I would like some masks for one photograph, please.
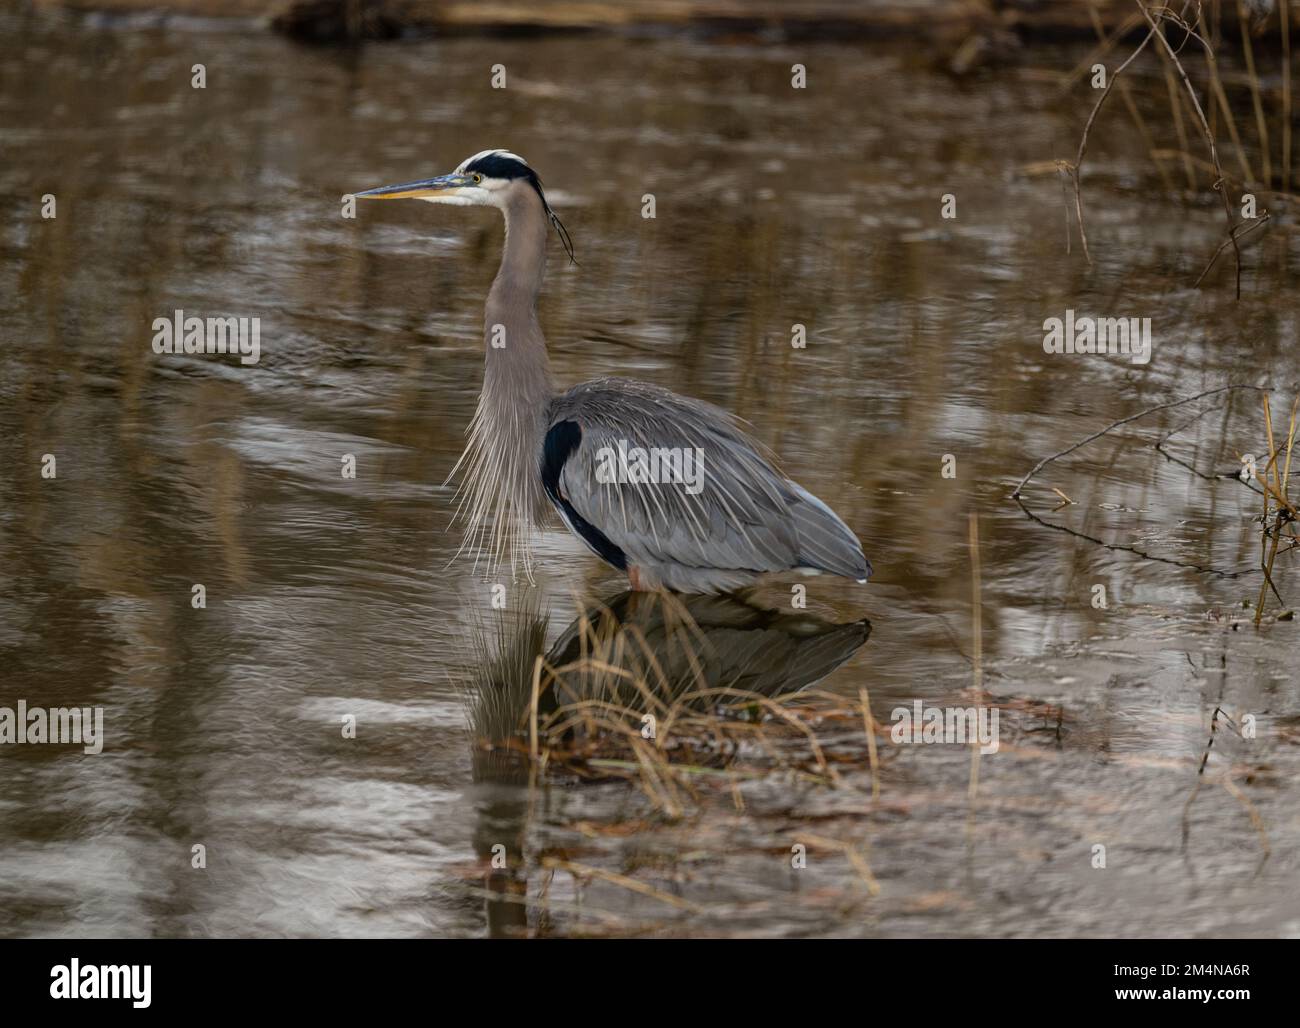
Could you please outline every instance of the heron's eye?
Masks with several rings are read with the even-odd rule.
[[[478,173],[472,173],[472,179],[475,184],[480,184],[483,180],[482,174]]]

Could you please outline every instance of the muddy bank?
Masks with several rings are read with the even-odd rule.
[[[944,38],[998,30],[1029,38],[1057,38],[1095,35],[1097,21],[1106,29],[1137,23],[1135,7],[1124,0],[1043,3],[1032,0],[811,0],[793,3],[770,0],[627,0],[619,3],[577,2],[570,0],[533,0],[487,4],[453,0],[130,0],[34,0],[37,7],[125,13],[156,12],[191,16],[263,19],[276,30],[298,38],[386,37],[404,34],[501,34],[588,31],[684,31],[712,36],[742,35],[794,39],[830,39],[884,37]],[[1255,35],[1280,37],[1280,13],[1274,3],[1272,12],[1252,22]],[[1223,30],[1237,31],[1236,4],[1223,4]]]

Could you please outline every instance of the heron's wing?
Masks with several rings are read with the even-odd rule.
[[[631,565],[678,564],[686,567],[770,572],[810,565],[863,579],[865,562],[856,538],[824,504],[784,477],[764,449],[744,432],[733,417],[718,408],[644,383],[620,379],[606,379],[584,384],[559,397],[552,406],[548,441],[566,439],[567,457],[552,453],[559,498],[624,554]],[[637,451],[678,456],[681,481],[634,482]]]

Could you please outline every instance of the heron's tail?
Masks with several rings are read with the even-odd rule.
[[[798,565],[824,571],[863,583],[871,576],[873,570],[855,534],[825,503],[795,483],[790,482],[794,494],[789,510],[793,519],[799,543]]]

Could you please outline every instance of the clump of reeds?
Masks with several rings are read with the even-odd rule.
[[[730,789],[738,807],[744,807],[737,788],[743,780],[780,773],[831,786],[843,783],[835,765],[839,759],[819,741],[819,731],[831,724],[861,724],[863,713],[851,699],[824,693],[794,692],[799,684],[766,678],[762,653],[753,653],[751,667],[736,667],[700,629],[678,598],[666,593],[648,594],[641,602],[660,606],[654,623],[664,625],[662,637],[649,641],[638,623],[598,613],[579,619],[577,653],[565,664],[544,667],[539,678],[555,702],[550,712],[533,711],[545,759],[586,777],[619,777],[636,781],[655,807],[670,816],[679,816],[699,799],[701,786],[714,785]]]
[[[637,615],[590,606],[548,652],[544,652],[540,620],[524,612],[502,617],[490,643],[479,643],[470,720],[480,748],[512,752],[535,768],[557,769],[584,779],[620,778],[636,782],[658,811],[675,818],[699,803],[702,788],[727,790],[741,810],[740,783],[776,774],[834,787],[844,785],[837,764],[862,762],[861,726],[880,731],[861,700],[805,689],[839,664],[867,638],[866,623],[838,625],[778,613],[771,616],[793,624],[797,661],[766,651],[760,634],[711,626],[703,632],[681,599],[665,592],[636,595]],[[879,764],[871,745],[873,771]]]

